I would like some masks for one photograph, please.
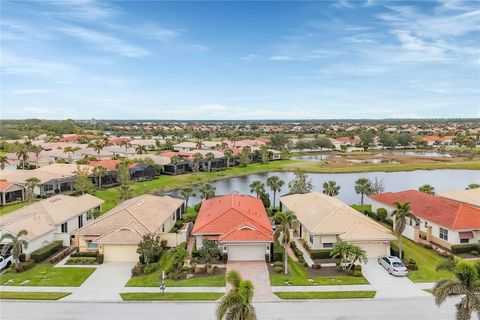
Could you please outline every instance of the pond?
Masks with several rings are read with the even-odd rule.
[[[380,153],[377,155],[382,156],[397,155],[402,156],[423,157],[442,157],[451,158],[452,156],[451,154],[447,153],[443,153],[432,151],[391,151],[393,152],[388,152]]]
[[[290,158],[295,160],[314,161],[321,161],[329,158],[336,157],[340,157],[340,156],[332,154],[316,154],[312,155],[294,156],[293,156]]]
[[[311,180],[313,185],[313,190],[321,192],[323,183],[329,180],[334,180],[341,188],[338,198],[348,204],[359,203],[360,199],[359,195],[355,193],[354,186],[356,180],[361,177],[364,177],[372,180],[376,179],[383,179],[385,190],[394,192],[411,189],[417,189],[424,184],[429,184],[434,186],[436,192],[443,192],[453,190],[464,189],[469,183],[480,183],[480,170],[418,170],[417,171],[389,172],[347,173],[318,174],[318,173],[307,174]],[[254,174],[246,176],[230,178],[211,183],[216,187],[216,194],[218,195],[236,192],[243,194],[251,194],[249,185],[255,180],[259,180],[265,183],[267,178],[275,175],[280,177],[285,183],[281,190],[280,194],[284,194],[288,193],[288,182],[294,178],[294,172],[271,172],[267,173]],[[197,187],[194,187],[196,195],[190,199],[189,205],[197,203],[200,199],[200,195]],[[179,194],[178,190],[170,193],[177,195]],[[272,201],[272,194],[270,194]]]

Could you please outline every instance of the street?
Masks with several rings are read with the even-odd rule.
[[[455,308],[455,299],[448,300],[442,307],[437,308],[431,297],[400,299],[342,300],[262,302],[255,303],[258,319],[270,319],[274,320],[287,319],[334,319],[339,320],[356,319],[391,319],[426,320],[430,319],[443,320],[454,320]],[[131,302],[111,303],[37,302],[4,301],[0,303],[0,316],[1,320],[22,319],[33,319],[37,320],[48,319],[113,319],[117,320],[124,319],[214,319],[216,303],[180,302]]]

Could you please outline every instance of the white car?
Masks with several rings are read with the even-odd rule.
[[[0,254],[0,270],[4,270],[2,269],[9,267],[10,265],[13,261],[13,257],[12,255],[6,256],[1,256]]]
[[[394,256],[383,256],[378,258],[378,263],[384,267],[387,270],[389,274],[397,276],[405,276],[409,273],[406,267],[403,263],[398,257]]]

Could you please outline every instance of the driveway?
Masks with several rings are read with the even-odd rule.
[[[123,288],[131,276],[131,270],[135,263],[133,262],[104,262],[103,264],[98,266],[96,271],[76,290],[70,295],[61,300],[76,301],[122,301],[119,293]]]
[[[391,275],[380,265],[378,264],[377,259],[369,259],[368,263],[362,266],[362,272],[364,276],[377,291],[375,298],[410,297],[427,297],[432,295],[422,290],[418,287],[406,277],[399,277]]]
[[[265,261],[227,261],[227,272],[233,270],[238,271],[243,278],[252,281],[255,290],[254,293],[254,301],[276,300],[280,299],[272,293],[272,289],[270,284],[269,275],[268,269]],[[227,285],[227,291],[230,289]]]

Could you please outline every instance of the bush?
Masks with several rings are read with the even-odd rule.
[[[313,264],[312,267],[313,269],[318,270],[322,268],[321,264]]]
[[[97,258],[95,257],[72,257],[67,260],[66,264],[96,264],[97,262]]]
[[[168,241],[166,239],[162,239],[160,243],[160,245],[162,248],[166,248],[168,244]]]
[[[45,260],[52,255],[59,251],[63,246],[63,241],[61,240],[55,240],[49,244],[31,253],[31,257],[35,263],[39,263]]]
[[[379,219],[376,213],[372,212],[368,212],[368,216],[375,220],[379,220]]]
[[[393,220],[391,219],[387,219],[386,222],[389,226],[393,227]]]
[[[361,271],[362,270],[362,266],[358,264],[359,265],[355,265],[354,268],[355,271]]]
[[[471,250],[473,251],[470,251],[470,254],[474,256],[480,255],[479,254],[479,252],[475,250]]]
[[[131,273],[132,276],[138,276],[143,274],[144,267],[140,262],[136,262],[138,263],[132,268]]]
[[[151,263],[147,265],[146,265],[143,270],[144,273],[147,274],[152,273],[157,270],[158,266],[158,264],[156,263]]]
[[[275,266],[274,269],[275,272],[278,273],[282,273],[284,270],[283,266]]]
[[[222,256],[222,262],[226,263],[228,260],[228,253],[223,253]]]
[[[424,245],[425,248],[431,250],[429,249],[433,249],[433,247],[431,243],[428,243]]]
[[[33,260],[29,260],[20,263],[14,267],[15,272],[18,273],[24,272],[33,267],[34,266],[34,262]]]
[[[398,257],[399,255],[399,251],[398,247],[392,244],[390,248],[390,255]]]
[[[330,254],[331,250],[311,250],[310,255],[312,259],[328,259],[330,258]]]
[[[414,270],[412,271],[418,270],[418,268],[415,260],[411,258],[410,258],[407,263],[406,266],[408,270]]]
[[[346,275],[349,276],[354,276],[355,271],[350,269],[348,270],[346,270]],[[360,273],[361,275],[361,272]]]
[[[282,246],[277,242],[275,242],[274,245],[274,249],[273,256],[274,254],[273,260],[276,261],[283,261],[284,259],[283,255],[284,251]]]
[[[199,203],[197,203],[194,207],[195,212],[199,212],[200,209],[202,204],[200,201]]]
[[[362,277],[362,272],[359,270],[353,270],[353,276],[356,277]]]
[[[480,245],[478,244],[460,244],[456,245],[452,245],[451,248],[451,252],[454,254],[469,253],[472,251],[480,251]]]
[[[284,264],[284,263],[280,261],[276,261],[275,263],[274,261],[274,266],[277,267],[278,266],[283,268]]]
[[[26,255],[23,253],[22,252],[19,256],[19,261],[20,263],[25,262],[26,258]]]
[[[378,208],[376,212],[377,213],[377,217],[379,221],[385,222],[387,219],[388,212],[387,211],[385,208]]]
[[[80,257],[89,257],[96,258],[96,262],[99,264],[102,264],[104,260],[104,256],[105,255],[94,252],[75,252],[70,255],[71,258]]]

